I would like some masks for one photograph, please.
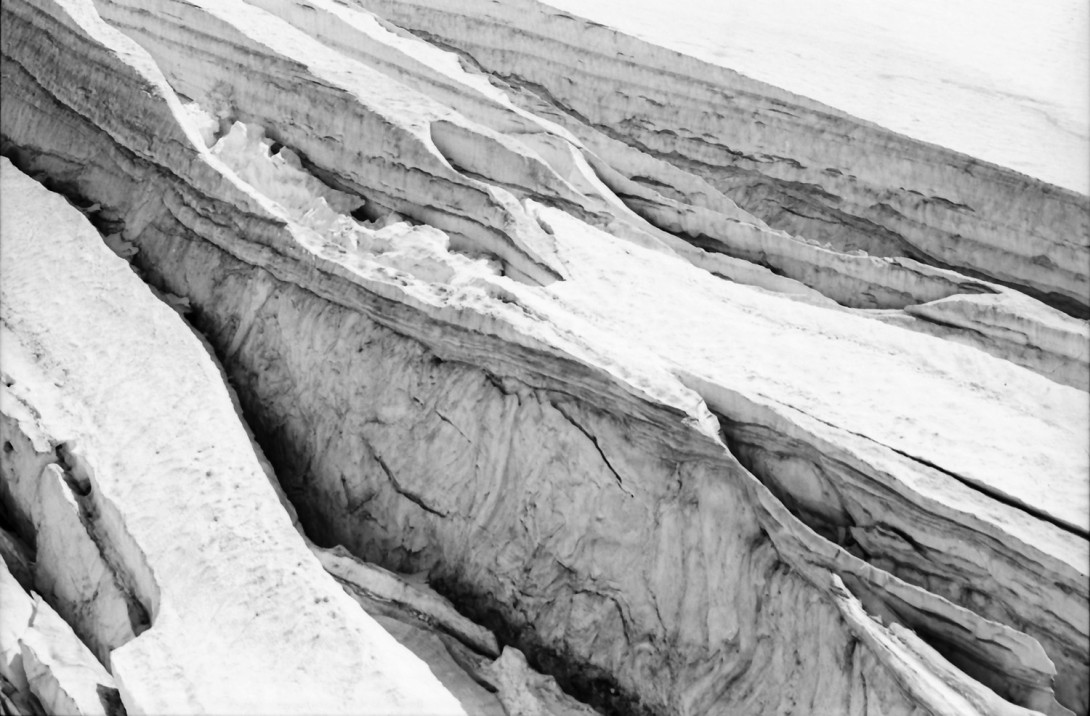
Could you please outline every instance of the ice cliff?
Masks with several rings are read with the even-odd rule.
[[[4,713],[733,714],[1088,714],[1090,654],[1090,210],[1086,196],[857,120],[842,112],[528,0],[2,0],[0,422],[2,431],[0,672]]]

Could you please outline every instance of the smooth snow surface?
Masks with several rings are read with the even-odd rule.
[[[1090,5],[1083,0],[1050,0],[1033,4],[979,0],[885,0],[766,0],[762,2],[699,0],[670,4],[667,11],[655,0],[545,0],[548,4],[650,41],[806,96],[912,137],[944,146],[1083,193],[1090,191]]]

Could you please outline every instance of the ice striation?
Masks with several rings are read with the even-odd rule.
[[[0,124],[4,197],[1,366],[3,619],[3,708],[13,713],[729,714],[733,713],[1080,714],[1090,713],[1090,401],[1088,198],[983,161],[898,135],[817,103],[528,0],[4,0]]]

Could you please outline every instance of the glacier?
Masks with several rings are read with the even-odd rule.
[[[1088,714],[1090,710],[1090,204],[1077,179],[930,135],[898,134],[844,100],[805,96],[636,37],[552,2],[463,0],[3,0],[0,337],[0,555],[4,557],[0,672],[4,713],[732,714]]]

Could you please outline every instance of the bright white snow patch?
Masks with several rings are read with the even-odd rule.
[[[667,13],[658,0],[545,0],[549,4],[669,48],[730,69],[824,103],[918,139],[938,144],[1086,194],[1090,191],[1090,7],[1084,0],[1049,0],[1040,3],[928,0],[764,0],[757,2],[698,0],[671,4]]]

